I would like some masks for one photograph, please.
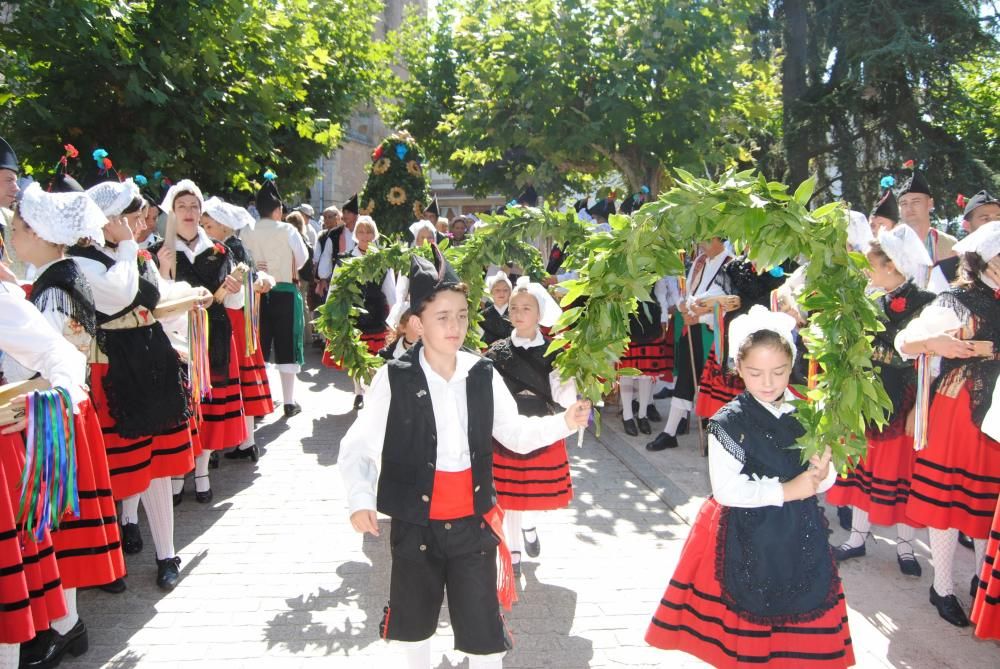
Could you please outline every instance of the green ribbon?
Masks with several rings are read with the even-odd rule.
[[[295,353],[296,363],[300,365],[304,365],[304,346],[303,342],[304,330],[304,319],[305,315],[304,304],[301,293],[295,284],[286,282],[278,282],[272,289],[273,292],[289,293],[293,295],[293,344]]]

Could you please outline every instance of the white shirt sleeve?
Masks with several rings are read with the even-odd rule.
[[[345,487],[350,513],[360,510],[376,510],[376,488],[391,398],[391,388],[388,376],[388,367],[383,366],[376,373],[366,394],[365,405],[341,441],[338,464]]]
[[[138,245],[133,241],[127,240],[119,243],[116,255],[116,263],[108,270],[99,262],[83,258],[73,258],[85,273],[93,294],[96,310],[107,315],[118,313],[131,305],[137,295],[139,287],[139,272],[137,262]]]
[[[301,235],[290,225],[289,238],[289,242],[294,258],[294,268],[298,270],[304,265],[308,257],[308,249],[306,243]]]
[[[570,429],[567,425],[563,414],[539,417],[527,417],[519,415],[516,403],[514,399],[499,373],[494,370],[492,381],[494,410],[493,437],[508,449],[517,453],[529,453],[549,445],[574,433],[576,429]]]
[[[837,477],[837,471],[831,463],[827,476],[818,486],[817,493],[822,493],[832,488],[836,481]]]
[[[396,282],[394,272],[390,270],[386,272],[382,285],[382,292],[386,299],[388,307],[391,307],[395,305],[397,300],[397,295]]]
[[[907,354],[902,351],[903,346],[912,341],[918,341],[953,331],[944,326],[948,320],[952,320],[952,324],[956,324],[960,326],[963,322],[963,318],[954,309],[949,306],[942,305],[938,300],[931,304],[937,309],[932,310],[927,308],[919,315],[908,323],[895,337],[894,344],[896,350],[904,360],[912,360],[918,358],[918,354]],[[953,315],[953,320],[949,317]]]
[[[552,397],[555,402],[564,408],[568,408],[574,404],[577,400],[577,393],[575,381],[571,379],[565,382],[561,381],[559,371],[553,370],[550,374],[550,385]]]
[[[742,473],[743,465],[724,448],[714,435],[709,434],[708,438],[709,470],[713,497],[722,505],[737,508],[753,508],[765,506],[783,506],[784,494],[781,482],[775,477],[751,478]]]

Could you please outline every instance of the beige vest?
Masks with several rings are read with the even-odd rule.
[[[294,257],[289,242],[291,234],[297,234],[294,228],[288,223],[278,222],[268,218],[259,219],[254,229],[245,228],[240,231],[240,238],[260,269],[275,278],[277,282],[291,283],[297,276]]]

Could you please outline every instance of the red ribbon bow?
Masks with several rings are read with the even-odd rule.
[[[226,247],[220,243],[214,243],[214,252],[221,255],[225,255],[226,251]]]
[[[903,169],[908,169],[913,168],[915,164],[914,160],[911,159],[906,161],[902,164]]]
[[[906,307],[906,302],[905,298],[901,297],[896,297],[891,300],[889,304],[889,308],[896,313],[900,313],[904,311]]]
[[[958,207],[964,209],[966,205],[967,201],[963,194],[959,193],[956,198],[956,203]]]
[[[66,152],[66,157],[73,158],[77,158],[79,154],[78,150],[71,144],[65,144],[64,148]]]

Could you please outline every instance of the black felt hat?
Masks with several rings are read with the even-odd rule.
[[[924,194],[928,196],[932,196],[929,184],[926,178],[922,172],[915,168],[912,175],[903,185],[898,195],[901,196],[911,193],[917,193]]]
[[[969,199],[966,203],[963,216],[964,219],[968,219],[974,210],[979,207],[989,204],[996,204],[1000,205],[1000,200],[998,200],[985,190],[981,190]]]
[[[10,145],[2,138],[0,138],[0,169],[10,170],[16,173],[20,171],[16,154]]]
[[[891,189],[887,187],[871,212],[871,216],[878,216],[886,218],[895,222],[899,222],[899,212],[897,200]]]
[[[85,190],[73,177],[61,172],[54,177],[48,191],[55,193],[72,193],[85,192]]]
[[[461,281],[435,244],[433,248],[436,262],[432,263],[416,253],[412,253],[409,274],[409,299],[411,311],[416,312],[440,290],[460,285]]]
[[[437,197],[435,195],[431,201],[429,205],[425,208],[425,213],[429,213],[436,216],[440,216],[440,214]]]
[[[605,197],[596,202],[593,206],[588,209],[588,213],[595,218],[602,218],[607,219],[612,215],[616,213],[616,208],[613,202]]]
[[[517,198],[517,203],[523,205],[531,207],[536,207],[539,199],[539,196],[533,186],[529,185],[524,190]]]
[[[341,208],[342,212],[350,212],[355,214],[359,214],[358,199],[358,195],[356,192],[352,197],[345,202]]]
[[[273,179],[265,179],[264,183],[257,193],[255,203],[256,208],[259,214],[263,216],[269,215],[277,208],[282,206],[282,202],[276,185]]]
[[[575,212],[583,211],[588,209],[588,198],[581,198],[572,205]]]

